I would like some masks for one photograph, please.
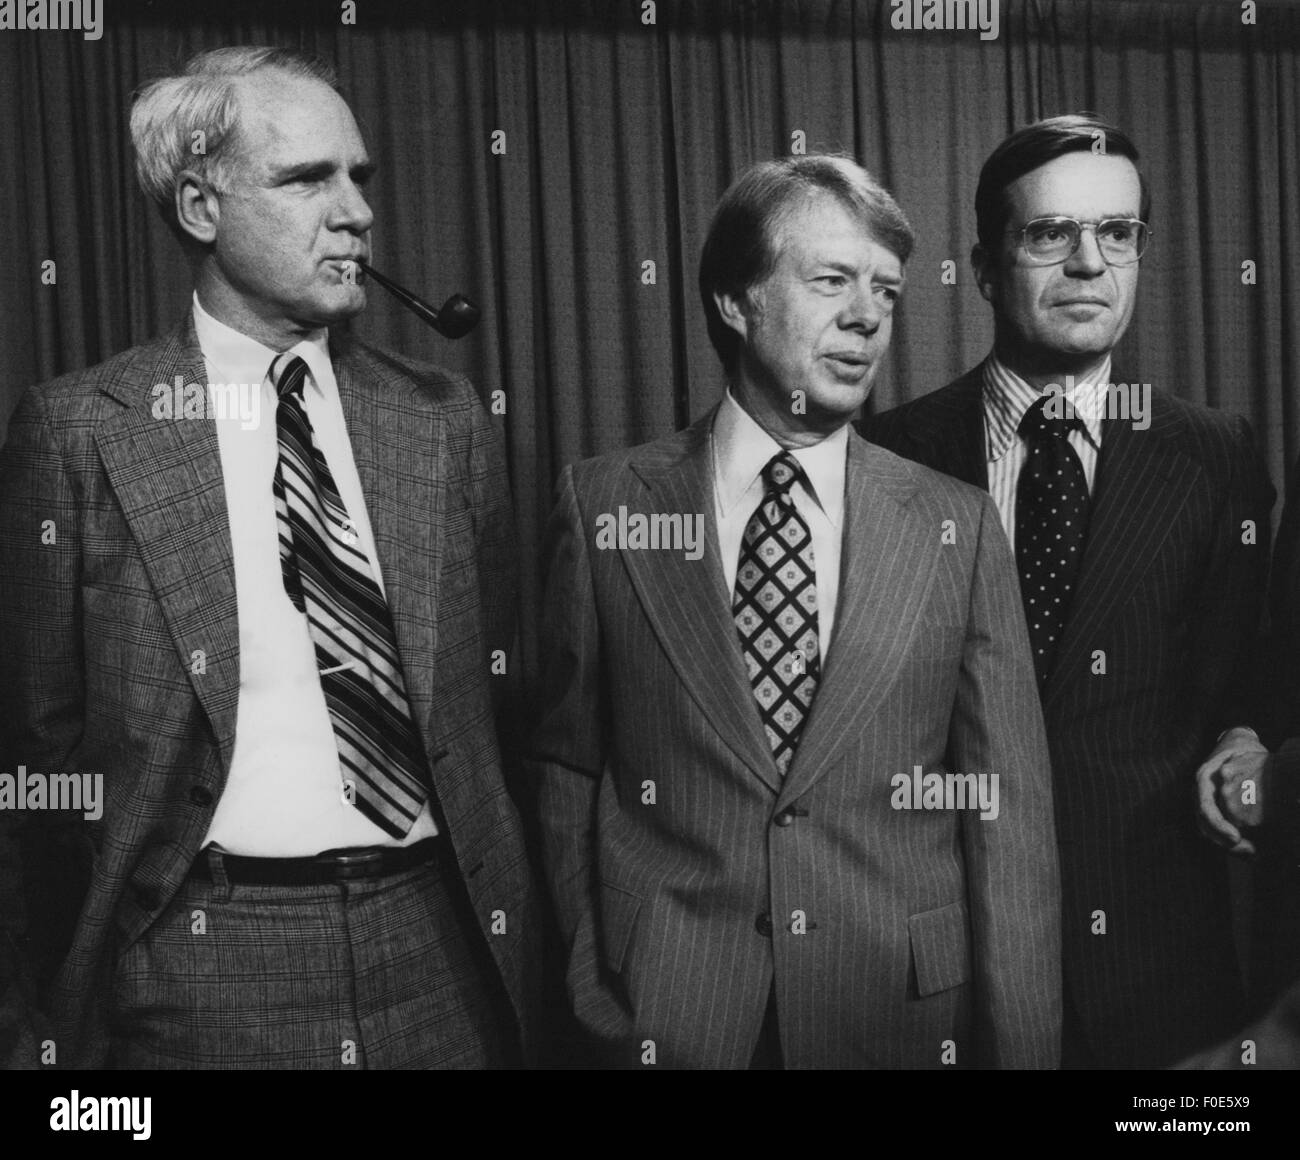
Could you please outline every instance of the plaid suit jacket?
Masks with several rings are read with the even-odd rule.
[[[1231,1032],[1243,1021],[1242,990],[1233,943],[1226,856],[1198,835],[1193,774],[1224,727],[1249,723],[1238,700],[1262,608],[1274,492],[1246,421],[1153,390],[1147,429],[1118,418],[1105,418],[1085,555],[1055,667],[1041,693],[1053,768],[1063,888],[1062,913],[1065,986],[1089,1052],[1105,1067],[1162,1067]],[[981,371],[977,367],[951,384],[866,422],[864,435],[898,454],[986,489]]]
[[[15,412],[0,463],[0,707],[3,771],[103,774],[105,807],[98,822],[73,814],[0,812],[0,1057],[11,1066],[36,1066],[42,1041],[53,1039],[58,1066],[97,1067],[106,1057],[115,955],[141,935],[174,895],[203,839],[224,785],[235,738],[239,659],[232,552],[214,420],[153,417],[154,384],[206,383],[207,373],[189,317],[173,334],[27,392]],[[511,645],[516,585],[508,483],[499,441],[468,381],[424,364],[332,337],[332,355],[348,430],[375,537],[413,709],[472,904],[486,933],[499,910],[506,918],[487,937],[529,1046],[536,1003],[527,967],[537,960],[535,898],[518,816],[504,785],[491,708],[489,651]]]
[[[567,983],[575,1012],[596,1057],[640,1067],[653,1041],[655,1066],[744,1068],[751,1060],[774,985],[782,1050],[788,1067],[1055,1067],[1059,1059],[1060,983],[1057,866],[1046,742],[1007,540],[988,496],[851,437],[848,448],[841,584],[826,666],[797,751],[784,779],[776,767],[744,665],[717,546],[708,417],[676,436],[567,468],[552,523],[543,643],[542,714],[531,744],[549,878],[568,952]],[[898,809],[896,777],[925,773],[999,776],[1000,813],[985,821],[973,809]],[[599,519],[625,508],[632,514],[700,515],[705,528],[703,556],[601,543]]]

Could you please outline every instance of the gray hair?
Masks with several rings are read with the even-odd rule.
[[[742,340],[723,320],[713,296],[718,293],[741,296],[771,275],[777,261],[779,227],[798,206],[821,193],[835,197],[878,242],[906,264],[914,244],[913,230],[899,205],[871,174],[849,157],[836,154],[814,154],[759,162],[744,172],[724,194],[715,212],[702,252],[699,273],[699,289],[711,340],[726,370],[733,370]]]
[[[238,135],[238,108],[235,79],[263,69],[275,69],[290,75],[319,81],[338,91],[336,75],[328,63],[290,49],[271,47],[226,47],[200,53],[188,61],[183,75],[160,78],[140,88],[131,111],[130,132],[136,155],[136,174],[143,192],[157,204],[167,219],[174,223],[174,201],[177,175],[188,168],[219,192],[231,188]]]

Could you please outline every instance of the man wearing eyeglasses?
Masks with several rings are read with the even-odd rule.
[[[1021,129],[996,148],[983,167],[976,196],[978,238],[971,260],[980,293],[994,307],[994,348],[983,363],[948,386],[867,422],[866,435],[887,448],[991,491],[1014,551],[1051,750],[1062,878],[1065,1068],[1161,1067],[1229,1032],[1242,1013],[1242,992],[1234,949],[1225,856],[1200,837],[1194,808],[1197,766],[1231,767],[1232,760],[1262,747],[1227,701],[1261,609],[1273,491],[1245,421],[1145,387],[1140,364],[1112,367],[1111,355],[1133,314],[1141,260],[1150,240],[1150,196],[1129,137],[1090,113],[1053,117]]]

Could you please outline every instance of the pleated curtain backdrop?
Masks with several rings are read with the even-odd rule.
[[[189,275],[176,244],[135,185],[127,127],[132,91],[203,48],[268,42],[314,50],[334,62],[380,171],[372,187],[374,265],[435,303],[459,289],[484,308],[481,327],[459,344],[441,339],[375,288],[357,334],[469,374],[486,400],[501,409],[520,530],[524,669],[532,670],[543,533],[554,481],[565,463],[669,433],[713,405],[723,386],[695,289],[699,250],[717,197],[748,163],[800,149],[851,152],[896,194],[919,234],[891,352],[869,405],[884,407],[935,390],[985,354],[991,318],[969,275],[975,181],[984,156],[1014,127],[1044,115],[1091,108],[1136,138],[1154,197],[1152,249],[1144,260],[1138,314],[1115,363],[1127,376],[1250,418],[1279,487],[1300,448],[1300,408],[1295,399],[1300,304],[1291,272],[1299,269],[1300,12],[1293,4],[1130,0],[1001,0],[996,40],[972,31],[899,31],[889,0],[503,0],[421,5],[358,0],[351,24],[344,4],[145,3],[103,0],[103,34],[0,31],[0,205],[8,249],[0,278],[0,423],[28,385],[101,360],[172,327],[188,307]],[[51,260],[57,281],[41,282]]]

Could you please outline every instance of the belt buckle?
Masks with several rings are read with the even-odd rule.
[[[344,881],[372,877],[382,868],[384,852],[378,849],[348,850],[324,851],[316,857],[318,861],[331,867],[335,881]]]

